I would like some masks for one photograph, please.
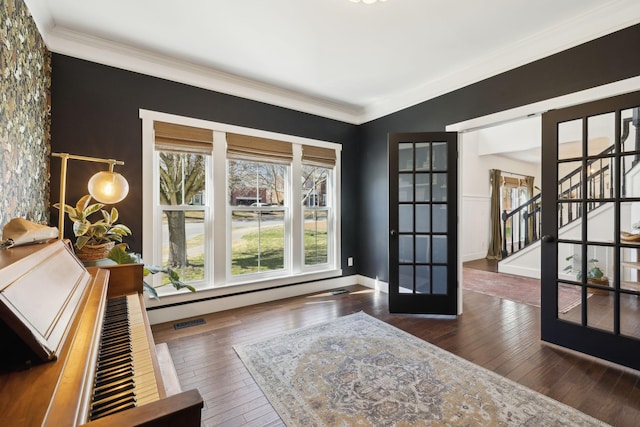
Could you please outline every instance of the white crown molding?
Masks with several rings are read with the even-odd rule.
[[[362,113],[362,108],[325,100],[241,77],[139,49],[58,27],[54,27],[43,34],[44,41],[52,52],[58,53],[118,68],[236,96],[342,121],[349,122]]]
[[[483,59],[460,70],[399,94],[390,96],[363,107],[342,103],[307,95],[182,61],[55,26],[44,0],[25,0],[48,48],[54,52],[110,66],[182,83],[353,124],[361,124],[401,110],[572,47],[635,24],[640,23],[640,2],[636,0],[614,0],[541,33],[513,43],[507,47],[485,55]]]
[[[640,0],[614,0],[552,28],[528,38],[514,42],[505,48],[487,54],[479,61],[465,68],[400,94],[388,97],[366,107],[360,122],[366,122],[401,110],[518,67],[636,24],[640,23]]]

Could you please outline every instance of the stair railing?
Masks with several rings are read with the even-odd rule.
[[[540,238],[539,234],[541,227],[541,209],[540,204],[541,198],[541,194],[539,193],[510,212],[503,211],[502,216],[503,235],[502,250],[502,257],[503,259],[523,249]]]
[[[540,239],[541,221],[541,194],[538,194],[510,212],[503,211],[502,216],[503,233],[502,252],[502,259],[509,257]],[[598,199],[610,198],[614,196],[613,176],[610,172],[612,157],[598,157],[587,162],[587,167],[590,172],[587,176],[587,199],[593,199],[587,205],[587,212],[592,211],[604,203]],[[582,181],[582,165],[567,174],[558,181],[558,200],[570,200],[579,196],[583,190]],[[562,227],[582,217],[582,203],[559,203],[559,226]],[[611,146],[598,155],[605,156],[614,152],[615,147]]]
[[[503,230],[502,255],[503,259],[523,249],[540,238],[541,222],[541,194],[538,194],[509,213],[505,210],[502,214]],[[587,214],[605,203],[601,199],[614,198],[614,173],[611,174],[613,158],[609,156],[616,151],[613,145],[600,153],[598,157],[587,162],[587,167],[590,172],[587,176],[587,210]],[[564,200],[569,201],[574,198],[579,198],[582,191],[582,165],[566,175],[558,181],[558,200]],[[635,107],[633,111],[633,116],[623,119],[622,134],[620,139],[622,148],[630,134],[631,125],[636,127],[633,149],[640,152],[640,107]],[[583,214],[582,203],[558,203],[559,228],[567,225],[581,218]],[[640,154],[636,153],[630,165],[625,161],[620,162],[621,172],[623,177],[640,162]],[[621,194],[626,194],[626,179],[621,179]],[[508,239],[506,231],[510,231]]]

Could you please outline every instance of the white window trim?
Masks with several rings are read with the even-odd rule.
[[[329,188],[327,195],[329,199],[328,206],[306,207],[304,205],[300,205],[299,213],[302,219],[306,210],[328,211],[327,224],[327,236],[336,231],[333,229],[335,222],[332,220],[335,214],[336,202],[333,198],[335,192],[333,188]],[[304,260],[303,251],[299,251],[298,254],[302,259],[300,261],[301,270],[304,272],[311,272],[324,270],[334,257],[334,253],[336,249],[330,242],[328,245],[327,263],[312,265],[306,265]],[[331,171],[333,178],[330,182],[332,186],[336,185],[336,180],[335,171]],[[298,238],[304,248],[304,232],[300,230],[301,235]],[[302,200],[302,190],[298,184],[299,195],[296,200]],[[301,183],[301,175],[299,175],[297,183]],[[339,162],[338,157],[335,161]]]
[[[205,224],[205,232],[211,235],[212,230],[225,230],[213,234],[215,239],[208,239],[210,247],[205,247],[205,253],[213,254],[213,263],[208,263],[214,271],[205,272],[210,281],[196,293],[175,290],[170,286],[161,288],[159,294],[162,301],[150,300],[148,306],[161,305],[216,296],[226,293],[242,292],[341,276],[341,214],[340,210],[341,168],[341,144],[198,119],[148,110],[140,109],[139,116],[142,122],[142,163],[143,185],[142,197],[143,211],[143,258],[147,264],[161,264],[161,245],[154,245],[153,238],[161,220],[157,207],[159,203],[159,192],[153,182],[155,159],[153,121],[160,121],[189,126],[212,129],[214,134],[212,166],[207,172],[207,188],[215,182],[225,181],[225,191],[214,191],[208,207],[212,220]],[[292,175],[289,212],[291,224],[299,224],[303,215],[303,206],[297,207],[294,201],[300,200],[301,190],[299,183],[301,175],[301,145],[309,145],[333,149],[336,153],[336,164],[333,170],[332,201],[331,211],[335,220],[330,222],[334,236],[329,253],[329,263],[316,266],[304,266],[303,247],[303,235],[301,227],[293,227],[288,270],[270,278],[269,274],[244,279],[237,276],[231,280],[227,256],[230,238],[230,227],[227,223],[227,216],[230,208],[227,203],[226,133],[235,133],[262,138],[280,140],[293,144],[294,160],[289,170]]]

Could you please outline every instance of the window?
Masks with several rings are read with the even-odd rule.
[[[518,208],[523,203],[529,200],[532,196],[529,192],[527,185],[524,179],[520,179],[506,176],[508,177],[503,177],[502,186],[502,203],[501,210],[509,212],[514,209]]]
[[[334,181],[332,174],[336,163],[335,150],[314,146],[304,145],[302,149],[302,200],[304,223],[304,266],[310,266],[327,264],[331,258],[333,240],[329,238],[333,233],[332,226],[333,211],[331,207],[333,203],[331,196],[333,192],[331,186]]]
[[[331,171],[328,168],[304,165],[302,176],[302,189],[303,193],[302,204],[304,208],[304,264],[307,266],[311,265],[324,264],[328,263],[328,237],[329,201],[327,195],[327,187]]]
[[[143,257],[146,263],[170,266],[177,270],[182,280],[202,291],[233,285],[268,287],[340,275],[339,264],[339,167],[340,146],[336,144],[141,110],[143,125],[143,165],[144,187]],[[160,288],[159,296],[178,293],[171,287]]]
[[[184,282],[200,282],[205,280],[205,246],[202,237],[205,233],[205,222],[208,218],[208,209],[206,209],[206,156],[192,153],[175,153],[158,151],[158,178],[160,202],[158,207],[161,213],[162,221],[161,241],[162,245],[162,266],[174,268]]]
[[[505,212],[509,213],[519,208],[533,197],[532,191],[529,186],[527,177],[522,178],[518,178],[510,176],[503,176],[501,188],[502,193],[501,206],[501,212]],[[509,242],[513,236],[516,241],[520,240],[524,241],[525,232],[528,228],[528,224],[531,224],[531,220],[527,221],[523,215],[519,215],[506,222],[505,227],[505,234],[504,239]],[[529,177],[532,187],[533,177]],[[503,172],[503,175],[510,174],[507,172]]]
[[[288,166],[275,164],[240,160],[228,160],[229,204],[231,230],[231,272],[233,276],[270,271],[284,270],[287,258],[286,247],[285,219],[289,217],[285,201],[285,185],[288,174]]]
[[[159,256],[155,257],[154,264],[160,264],[164,267],[171,267],[178,273],[183,281],[193,284],[203,283],[207,278],[207,258],[205,254],[205,241],[201,238],[205,233],[205,226],[210,216],[207,204],[207,171],[210,167],[210,159],[213,147],[213,131],[206,129],[180,125],[159,121],[153,123],[155,136],[154,141],[154,186],[157,190],[156,216],[159,220],[156,235],[160,236],[156,245],[160,248]]]

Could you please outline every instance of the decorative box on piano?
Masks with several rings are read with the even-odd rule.
[[[45,244],[17,247],[0,252],[0,358],[0,425],[103,426],[149,425],[154,426],[199,426],[203,402],[198,390],[175,391],[176,378],[163,378],[167,373],[175,375],[173,366],[161,367],[146,314],[142,292],[143,265],[138,264],[86,269],[62,240]]]

